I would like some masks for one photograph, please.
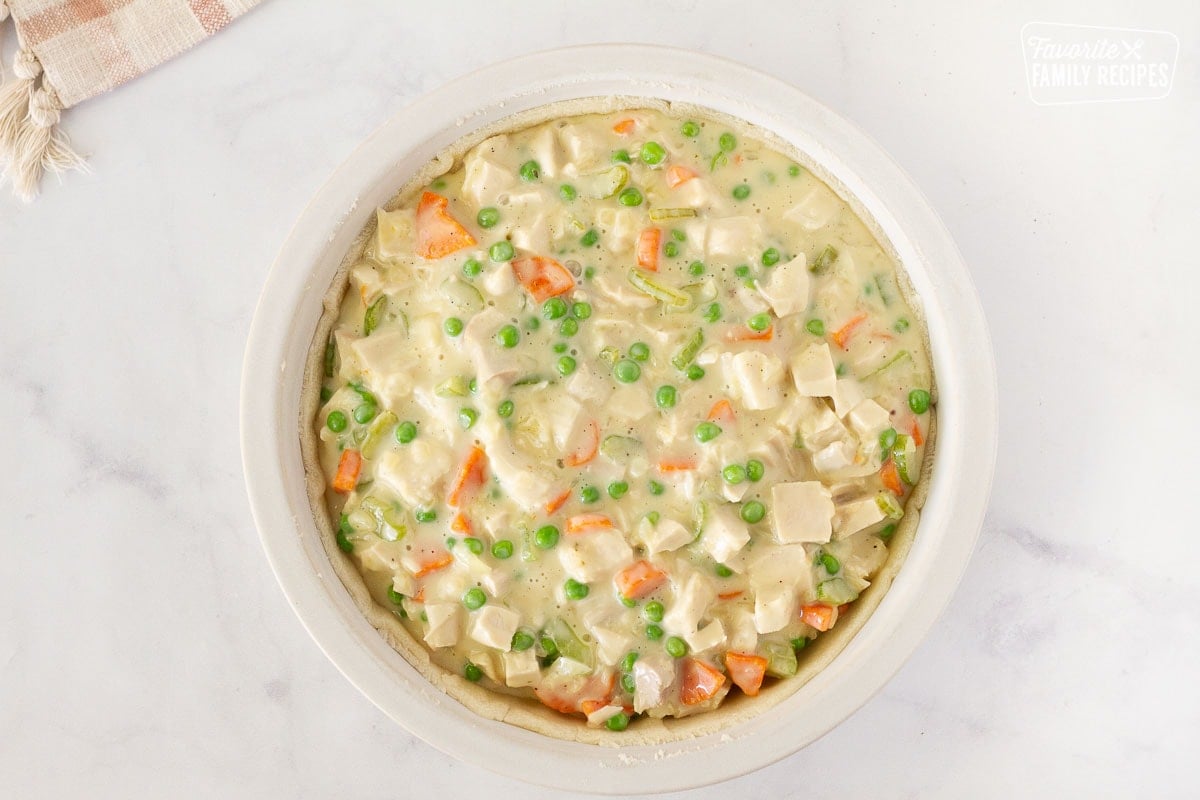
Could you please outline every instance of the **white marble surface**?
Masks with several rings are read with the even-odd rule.
[[[1200,6],[1189,2],[1061,2],[881,4],[855,10],[834,2],[798,5],[781,21],[776,5],[758,2],[591,3],[485,2],[431,4],[271,0],[211,42],[129,86],[69,112],[65,123],[94,166],[26,207],[0,196],[0,417],[3,421],[0,562],[0,796],[18,798],[307,797],[436,797],[553,795],[446,758],[392,724],[338,675],[291,615],[263,558],[245,500],[237,440],[238,379],[245,335],[270,261],[306,200],[360,139],[419,92],[496,59],[570,42],[655,40],[733,57],[794,82],[860,124],[909,170],[940,210],[972,267],[992,327],[1001,385],[1002,437],[993,501],[979,547],[951,609],[916,655],[879,696],[823,740],[779,764],[696,797],[1197,797],[1200,529],[1197,519],[1200,266],[1194,253],[1200,181]],[[1173,95],[1161,102],[1038,108],[1027,98],[1017,32],[1032,19],[1173,30],[1183,42]]]

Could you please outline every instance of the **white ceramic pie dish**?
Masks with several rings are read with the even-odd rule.
[[[970,276],[948,233],[905,173],[863,133],[792,86],[737,64],[697,53],[643,45],[606,45],[545,52],[495,65],[443,86],[394,116],[343,163],[302,214],[271,270],[249,336],[242,379],[241,430],[244,470],[255,520],[276,576],[300,619],[329,658],[363,693],[400,724],[442,751],[500,773],[565,789],[579,788],[584,774],[590,791],[617,794],[667,791],[695,787],[744,774],[797,751],[842,721],[880,689],[918,645],[949,601],[970,556],[986,509],[995,455],[997,426],[995,373],[986,325]],[[781,703],[720,733],[674,743],[613,748],[563,741],[481,717],[429,684],[367,621],[332,569],[309,508],[298,428],[304,368],[324,296],[347,250],[375,210],[429,160],[460,137],[524,110],[564,100],[608,95],[641,96],[704,106],[767,129],[805,152],[839,181],[890,240],[924,307],[938,389],[938,441],[935,465],[915,541],[894,583],[863,627],[827,668]]]

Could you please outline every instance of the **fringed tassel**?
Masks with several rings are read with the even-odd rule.
[[[58,128],[62,107],[55,93],[42,80],[38,86],[42,68],[31,50],[20,49],[14,60],[14,78],[0,88],[0,163],[3,167],[3,176],[12,182],[16,194],[27,203],[35,197],[43,172],[48,169],[57,173],[70,169],[85,169],[84,160],[70,148],[68,139]],[[8,9],[0,3],[0,14]]]

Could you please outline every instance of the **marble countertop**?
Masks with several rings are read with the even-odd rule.
[[[269,264],[305,202],[357,142],[419,93],[493,60],[567,43],[637,40],[691,47],[737,59],[794,83],[855,121],[897,158],[939,208],[971,266],[992,328],[1001,390],[1001,444],[992,503],[977,551],[951,608],[899,675],[855,716],[800,754],[696,797],[1196,797],[1195,753],[1200,742],[1200,614],[1200,526],[1195,513],[1200,279],[1195,244],[1200,178],[1200,6],[1186,2],[1064,2],[873,4],[867,11],[828,1],[780,9],[769,2],[469,2],[422,7],[385,1],[272,0],[183,58],[64,115],[64,126],[91,158],[92,175],[72,175],[27,207],[0,195],[0,419],[4,419],[0,611],[0,795],[8,797],[406,797],[417,780],[423,796],[555,796],[444,757],[388,720],[336,673],[288,609],[263,556],[246,502],[236,433],[243,343]],[[1035,19],[1174,31],[1182,43],[1173,91],[1164,101],[1038,107],[1026,92],[1019,29]]]

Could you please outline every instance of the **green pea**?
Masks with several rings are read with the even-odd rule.
[[[808,637],[798,637],[790,640],[791,646],[796,650],[800,650],[806,647],[809,641]]]
[[[661,145],[653,141],[647,141],[641,148],[640,156],[643,163],[650,165],[658,165],[666,158],[667,152]]]
[[[590,229],[581,237],[580,242],[583,247],[592,247],[599,241],[599,233],[594,229]]]
[[[491,207],[486,207],[479,210],[477,214],[477,223],[482,227],[486,229],[490,229],[498,223],[500,216],[498,209]]]
[[[497,407],[497,414],[502,418],[506,418],[511,417],[515,409],[515,405],[513,401],[509,400],[503,400]]]
[[[801,171],[801,167],[796,164],[791,164],[788,168],[788,174],[792,177],[796,177],[800,175]]]
[[[619,163],[630,164],[632,160],[627,150],[623,149],[619,149],[612,154],[611,159],[612,163]]]
[[[679,248],[677,243],[673,241],[668,241],[663,247],[663,252],[666,257],[673,258],[677,256],[679,252]]]
[[[750,269],[748,265],[740,265],[734,268],[734,274],[740,278],[747,278],[750,274]]]
[[[660,515],[658,511],[651,511],[644,516],[649,521],[651,525],[657,525],[660,519]],[[651,482],[652,490],[652,494],[661,494],[661,490],[657,492],[653,491],[653,486],[659,485],[654,482]]]
[[[823,336],[825,333],[825,326],[822,320],[818,319],[809,319],[805,326],[807,331],[816,336]]]
[[[705,372],[704,368],[697,364],[691,364],[687,369],[685,373],[689,380],[696,381],[700,380],[705,376]]]
[[[437,514],[436,510],[430,509],[417,509],[414,514],[416,520],[420,523],[429,523],[437,520]]]
[[[614,366],[614,377],[619,381],[625,383],[632,383],[638,380],[641,374],[641,370],[637,363],[628,359],[620,359]]]
[[[671,230],[671,237],[676,241],[682,243],[686,241],[686,233],[682,230],[677,228]]]
[[[486,595],[483,590],[478,587],[472,587],[465,592],[462,599],[463,605],[470,610],[476,610],[482,607],[487,601]]]
[[[638,659],[639,655],[636,651],[631,651],[624,656],[623,656],[618,665],[621,672],[628,672],[632,671],[635,663]]]
[[[900,318],[893,324],[893,330],[898,333],[903,333],[909,328],[910,324],[906,318]]]
[[[377,406],[373,403],[362,403],[353,410],[352,415],[355,421],[361,424],[365,424],[371,421],[377,415]]]
[[[542,310],[543,317],[548,320],[553,320],[558,319],[566,315],[568,309],[565,301],[558,297],[551,297],[543,303]]]
[[[568,348],[568,344],[565,342],[556,342],[552,347],[553,352],[561,354],[566,352]]]
[[[715,567],[715,571],[718,576],[722,578],[727,578],[733,575],[733,570],[725,564],[718,563]]]
[[[876,534],[880,539],[886,542],[893,536],[896,530],[897,526],[895,523],[890,523],[882,529]]]
[[[835,368],[835,373],[837,377],[842,377],[846,374],[847,368],[846,364],[843,362],[837,364]]]
[[[514,326],[510,324],[504,326],[499,329],[495,337],[496,342],[501,346],[508,349],[514,348],[519,342],[520,335],[518,329]]]
[[[484,547],[483,543],[480,539],[473,537],[468,537],[463,540],[465,545],[471,553],[478,555],[482,554]]]
[[[566,202],[570,202],[576,199],[577,195],[576,189],[571,184],[564,184],[559,187],[559,194],[562,200]]]
[[[643,195],[636,187],[627,187],[618,194],[618,202],[622,205],[629,207],[635,207],[640,205],[643,201]]]
[[[694,276],[702,276],[705,272],[705,265],[700,261],[692,261],[688,267],[688,272]]]
[[[386,589],[389,601],[396,605],[400,605],[404,599],[404,595],[396,591],[393,585],[389,583]]]
[[[494,262],[506,262],[512,260],[516,254],[511,243],[506,240],[502,240],[491,245],[489,249],[489,258]]]
[[[741,508],[740,515],[743,520],[748,523],[753,524],[760,522],[764,518],[766,511],[764,505],[755,499],[744,504]]]
[[[578,331],[578,321],[573,318],[565,318],[560,322],[559,329],[559,333],[563,336],[568,338],[574,336]]]
[[[537,529],[534,539],[535,544],[539,549],[546,550],[552,549],[558,542],[560,537],[560,533],[558,528],[552,525],[545,525]]]
[[[568,578],[563,587],[565,596],[569,599],[574,600],[580,600],[586,598],[590,592],[590,588],[587,584],[579,582],[572,578]]]
[[[330,431],[337,433],[345,430],[348,423],[345,413],[339,410],[333,410],[327,415],[326,424]]]
[[[897,433],[894,428],[889,428],[880,434],[879,439],[879,445],[882,452],[886,453],[890,452],[895,445],[897,440]]]
[[[653,624],[648,624],[645,629],[645,634],[647,639],[654,641],[661,639],[664,633],[663,629],[659,625]]]
[[[733,486],[741,483],[746,480],[746,472],[745,468],[738,464],[729,464],[722,471],[722,476],[725,481]]]
[[[468,681],[477,682],[483,678],[483,670],[478,666],[470,662],[467,662],[464,667],[464,676]]]
[[[629,608],[637,607],[637,600],[628,598],[618,595],[618,598],[622,605]]]
[[[461,427],[465,430],[471,429],[478,420],[478,413],[475,409],[468,407],[464,407],[458,413],[458,420]]]
[[[677,401],[677,391],[675,387],[671,385],[663,385],[658,388],[656,392],[655,398],[657,406],[661,409],[668,409],[674,407]]]
[[[463,332],[464,324],[460,318],[454,317],[450,317],[443,321],[443,330],[448,336],[455,337],[459,336]]]
[[[577,364],[576,359],[568,355],[563,355],[558,360],[556,366],[560,375],[567,376],[575,371]]]
[[[576,302],[571,307],[571,313],[573,317],[579,320],[587,320],[592,314],[592,306],[586,302]]]
[[[323,404],[327,402],[331,399],[333,392],[330,388],[326,386],[322,386],[319,393],[320,401]]]
[[[476,259],[472,258],[464,262],[462,269],[464,276],[471,278],[477,277],[482,271],[482,263]]]
[[[781,260],[781,255],[778,249],[773,247],[763,251],[761,258],[761,263],[766,267],[770,267],[775,265]]]
[[[650,356],[650,350],[648,345],[643,342],[636,342],[630,345],[628,353],[630,358],[643,362],[648,360]]]
[[[752,316],[747,322],[747,326],[752,330],[760,332],[767,330],[771,324],[770,316],[766,313],[760,313]]]
[[[738,200],[745,200],[750,194],[751,190],[749,185],[743,183],[734,187],[731,193],[734,198]]]
[[[723,314],[721,304],[714,302],[708,306],[704,313],[705,320],[711,323],[715,323],[721,319]]]
[[[627,693],[631,695],[635,693],[636,687],[636,682],[634,676],[630,673],[627,672],[621,676],[620,683],[622,689]]]
[[[923,414],[928,410],[931,400],[931,396],[928,391],[921,389],[913,389],[908,396],[908,404],[911,410],[917,414]]]
[[[732,133],[726,132],[719,136],[718,143],[721,151],[726,152],[731,152],[737,147],[737,141],[735,136]]]
[[[526,631],[522,630],[517,630],[514,634],[511,641],[511,648],[513,651],[520,652],[530,649],[535,643],[534,637]]]
[[[353,527],[351,526],[347,515],[342,514],[339,521],[339,525],[335,535],[335,539],[338,546],[343,552],[351,553],[355,547],[348,537],[353,532]]]
[[[664,605],[660,602],[655,600],[647,603],[643,610],[643,614],[648,621],[654,623],[661,622],[664,616],[665,610]]]
[[[584,268],[583,276],[585,280],[590,280],[595,277],[596,270],[594,266],[588,266]]]
[[[822,553],[820,557],[820,563],[828,573],[832,575],[837,573],[840,569],[840,564],[837,558],[831,554],[827,553]]]
[[[471,378],[468,384],[468,389],[471,395],[477,394],[478,390],[478,384],[476,378]]]
[[[539,637],[538,646],[548,659],[552,659],[557,657],[559,652],[556,644],[553,638],[546,635]]]
[[[583,503],[587,504],[591,504],[599,501],[600,497],[600,492],[595,486],[585,485],[580,488],[580,498]]]
[[[540,166],[535,160],[530,160],[523,163],[519,169],[519,174],[522,180],[526,182],[532,182],[537,180],[540,176]]]
[[[492,545],[491,552],[495,558],[502,560],[508,559],[513,555],[514,549],[514,545],[512,541],[508,540],[499,540]]]
[[[695,429],[694,435],[697,441],[701,443],[707,443],[718,437],[722,433],[722,429],[716,424],[712,422],[706,421],[698,424]]]
[[[675,658],[682,658],[687,652],[687,646],[683,639],[673,636],[666,640],[664,647],[668,654]]]
[[[621,498],[628,492],[629,486],[627,482],[623,481],[614,481],[609,484],[607,488],[607,492],[610,497],[615,500]]]
[[[661,483],[651,479],[648,484],[648,489],[651,494],[656,496],[661,495],[665,492],[665,486]],[[652,522],[657,523],[657,512],[650,512],[655,515],[655,516]]]
[[[692,138],[696,137],[700,132],[700,126],[694,121],[689,120],[683,123],[680,130],[685,137]]]
[[[627,729],[629,722],[629,718],[627,714],[622,711],[617,713],[610,717],[605,721],[605,725],[608,730],[615,732],[620,732]]]
[[[748,479],[752,482],[756,482],[762,479],[765,473],[765,466],[760,460],[752,459],[746,463],[746,474]]]

